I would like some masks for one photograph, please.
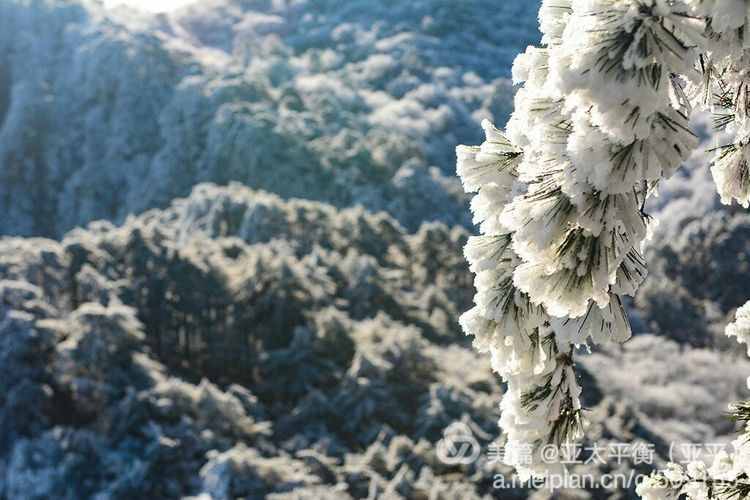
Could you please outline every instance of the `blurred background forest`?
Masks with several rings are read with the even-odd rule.
[[[483,117],[503,126],[512,108],[511,60],[537,39],[536,2],[459,0],[209,0],[158,16],[82,0],[1,0],[0,15],[0,499],[260,498],[293,499],[399,498],[549,498],[549,491],[492,490],[493,473],[511,473],[482,454],[473,465],[447,465],[436,457],[435,444],[454,421],[466,424],[484,447],[503,441],[497,424],[502,385],[457,326],[458,315],[470,307],[474,289],[461,249],[473,229],[466,199],[454,174],[455,145],[481,143]],[[745,398],[750,364],[721,337],[725,323],[750,294],[750,213],[718,204],[704,155],[699,153],[666,185],[650,211],[661,223],[647,251],[651,275],[630,308],[636,337],[622,347],[602,349],[580,358],[592,442],[654,443],[659,465],[668,457],[670,442],[722,442],[732,438],[733,425],[719,413],[729,401]],[[558,493],[557,498],[632,498],[633,492],[595,490]],[[626,462],[619,469],[647,472],[651,466]],[[585,468],[594,475],[613,471],[609,465]]]

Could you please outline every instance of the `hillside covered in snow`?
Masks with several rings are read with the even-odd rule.
[[[326,201],[338,206],[362,205],[371,210],[385,210],[413,229],[424,219],[469,225],[464,199],[452,174],[456,144],[477,142],[481,136],[476,123],[485,116],[504,122],[511,106],[512,88],[507,79],[513,56],[536,38],[536,3],[502,2],[488,12],[481,1],[420,0],[415,2],[318,0],[286,2],[223,0],[202,1],[170,15],[150,16],[127,10],[107,11],[95,3],[11,0],[0,2],[0,181],[0,234],[58,236],[68,229],[95,219],[122,220],[128,214],[166,205],[174,197],[187,195],[194,183],[235,181],[279,194]]]
[[[468,232],[439,223],[425,224],[415,233],[406,232],[392,217],[304,201],[287,201],[234,184],[226,188],[205,183],[164,210],[153,210],[118,225],[102,222],[71,231],[61,240],[5,238],[0,247],[0,498],[175,498],[203,494],[212,499],[249,498],[402,498],[471,499],[499,493],[492,489],[494,474],[511,472],[490,462],[487,447],[501,441],[497,403],[504,393],[486,358],[474,352],[455,324],[456,312],[465,308],[473,292],[461,253]],[[715,408],[742,395],[750,363],[645,334],[619,349],[583,357],[584,399],[592,425],[586,436],[599,445],[639,442],[654,445],[659,464],[669,456],[671,442],[718,442],[731,434],[733,426]],[[439,460],[435,449],[445,430],[458,421],[469,427],[486,451],[471,465],[447,465]],[[616,470],[648,472],[648,466],[628,461]],[[608,498],[612,492],[593,490],[574,498]],[[613,470],[601,465],[580,467],[597,476]],[[632,391],[634,373],[645,390]],[[524,499],[527,489],[506,493]]]

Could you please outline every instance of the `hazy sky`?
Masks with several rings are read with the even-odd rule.
[[[104,4],[107,6],[112,7],[122,4],[153,12],[163,12],[173,10],[193,2],[197,0],[104,0]]]

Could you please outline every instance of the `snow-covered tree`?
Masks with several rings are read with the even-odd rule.
[[[573,355],[585,344],[627,340],[631,334],[622,297],[634,294],[647,274],[641,251],[655,224],[645,210],[646,201],[699,144],[688,125],[693,109],[706,108],[714,114],[714,126],[735,140],[716,145],[712,173],[723,202],[750,205],[750,119],[750,77],[747,72],[750,41],[743,33],[750,6],[745,0],[543,0],[540,12],[542,47],[529,47],[513,64],[514,83],[523,84],[515,97],[515,109],[503,133],[484,121],[486,140],[480,147],[459,147],[457,170],[467,192],[476,192],[471,208],[482,235],[471,238],[464,251],[475,276],[475,307],[463,315],[460,322],[479,350],[491,352],[493,367],[506,381],[509,389],[501,404],[501,426],[507,437],[505,463],[515,466],[522,478],[547,475],[562,466],[540,459],[543,444],[565,445],[581,437],[584,425]],[[744,339],[740,326],[734,326],[727,332]],[[738,418],[750,417],[740,404]],[[738,485],[750,493],[750,482]]]

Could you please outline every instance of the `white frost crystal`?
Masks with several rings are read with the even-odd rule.
[[[717,186],[723,203],[730,204],[734,200],[747,209],[750,205],[750,167],[748,163],[750,156],[750,146],[744,142],[723,147],[721,152],[711,168],[714,180]]]
[[[726,335],[730,337],[735,337],[738,343],[747,345],[748,350],[748,354],[750,357],[750,301],[737,310],[735,322],[729,324],[726,329]]]

